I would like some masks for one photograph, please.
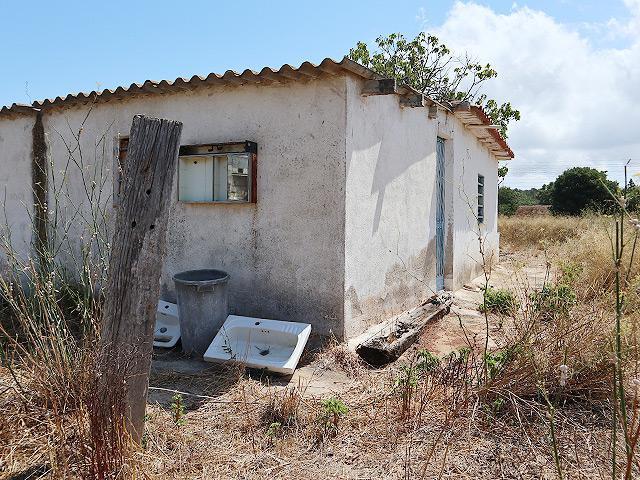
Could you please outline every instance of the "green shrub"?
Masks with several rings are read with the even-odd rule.
[[[570,262],[561,262],[559,267],[560,273],[560,280],[557,282],[569,285],[573,285],[577,280],[583,272],[583,267],[579,263],[568,261]]]
[[[424,348],[417,353],[417,361],[416,368],[421,371],[430,372],[434,371],[439,367],[441,362],[439,358]]]
[[[411,409],[412,400],[417,389],[419,377],[419,373],[416,365],[402,365],[394,383],[393,392],[401,398],[401,416],[404,418],[408,416]]]
[[[471,353],[471,349],[469,347],[465,346],[464,347],[460,347],[457,352],[458,357],[462,363],[466,363]]]
[[[398,390],[398,389],[402,390],[407,388],[416,387],[418,380],[418,372],[416,366],[410,365],[401,365],[399,373],[395,380],[394,385],[394,389]]]
[[[552,320],[562,316],[568,316],[570,310],[576,304],[577,300],[576,294],[571,286],[564,284],[557,284],[555,285],[545,285],[542,290],[531,293],[531,299],[534,311],[539,315],[541,320]]]
[[[561,317],[567,317],[571,309],[577,302],[577,296],[573,286],[582,272],[582,267],[578,264],[571,262],[562,262],[559,268],[560,272],[560,276],[556,284],[545,284],[541,290],[533,292],[530,296],[533,309],[539,316],[543,320],[552,320]]]
[[[322,413],[320,417],[321,422],[324,428],[324,433],[335,435],[337,432],[340,419],[348,413],[348,408],[341,399],[332,398],[322,400]]]
[[[266,433],[267,437],[273,438],[277,437],[280,432],[282,429],[282,424],[278,422],[274,422],[269,425],[269,426]]]
[[[498,416],[503,411],[506,404],[505,400],[501,397],[496,397],[493,401],[486,405],[484,405],[484,409],[486,413],[490,418],[494,418]]]
[[[518,346],[512,346],[503,350],[495,352],[490,352],[485,355],[485,359],[489,380],[493,380],[504,371],[508,363],[514,359],[518,353],[522,352],[522,349]]]
[[[482,312],[489,312],[505,314],[513,314],[519,307],[519,303],[511,291],[504,289],[497,289],[492,287],[488,287],[483,294],[484,299],[483,303],[479,305],[479,310]]]
[[[181,394],[177,394],[172,397],[172,401],[170,405],[171,410],[174,424],[177,426],[181,426],[185,424],[186,420],[185,415],[186,408]]]

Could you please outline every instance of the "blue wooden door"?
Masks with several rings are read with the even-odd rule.
[[[445,215],[445,203],[444,199],[445,189],[445,143],[444,139],[437,137],[436,174],[436,230],[436,291],[444,290],[444,266],[445,262],[444,241]]]

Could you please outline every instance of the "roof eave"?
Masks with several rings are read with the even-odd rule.
[[[469,130],[473,130],[474,134],[478,139],[495,156],[497,160],[510,160],[516,157],[506,141],[499,132],[497,126],[493,125],[490,118],[481,106],[476,105],[472,105],[467,101],[455,101],[450,103],[452,112]]]

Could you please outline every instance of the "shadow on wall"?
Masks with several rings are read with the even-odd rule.
[[[431,142],[429,135],[429,129],[425,128],[427,119],[423,112],[401,109],[397,103],[397,99],[383,99],[368,99],[361,112],[366,120],[355,126],[354,130],[361,133],[352,137],[353,145],[352,151],[365,156],[374,155],[375,166],[371,188],[371,195],[377,194],[377,198],[373,222],[372,233],[376,233],[379,229],[386,192],[389,185],[402,176],[415,164],[424,160],[426,155],[433,155],[433,170],[435,174],[435,133]],[[380,114],[373,116],[366,116],[367,107],[376,109],[383,102],[396,101],[379,110]],[[415,136],[415,130],[424,131],[424,136]],[[432,181],[428,178],[424,178],[423,181]],[[404,192],[407,197],[409,192]],[[426,177],[430,176],[425,172]]]
[[[401,143],[395,138],[388,140],[383,135],[379,150],[372,184],[371,193],[373,195],[377,193],[376,205],[373,222],[372,233],[376,233],[379,228],[387,186],[404,174],[415,164],[424,160],[424,152],[426,148],[421,151],[418,149],[407,149],[401,156],[397,153],[402,151]],[[430,200],[430,205],[435,205],[435,189],[433,189],[433,193]],[[436,180],[426,175],[423,181],[427,182]],[[431,212],[431,206],[427,209]]]

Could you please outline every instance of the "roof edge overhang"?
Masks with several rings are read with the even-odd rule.
[[[162,94],[193,90],[204,85],[229,85],[234,86],[250,84],[268,85],[273,84],[283,84],[351,74],[366,80],[385,81],[384,77],[345,56],[341,61],[326,58],[317,64],[306,61],[296,68],[286,63],[276,70],[266,66],[259,71],[247,69],[240,73],[230,70],[221,75],[213,73],[203,76],[195,75],[189,78],[179,77],[172,81],[166,80],[159,81],[147,80],[142,83],[134,83],[126,87],[66,95],[34,102],[30,105],[16,104],[0,107],[0,116],[32,115],[42,110],[60,106],[69,106],[107,101],[143,95]],[[513,159],[514,155],[505,140],[500,134],[481,107],[464,102],[440,103],[407,84],[398,84],[394,81],[393,92],[401,96],[401,105],[414,107],[426,105],[430,107],[430,117],[434,118],[433,109],[440,109],[453,113],[489,150],[499,160]]]
[[[14,103],[10,106],[2,106],[0,109],[0,118],[6,116],[10,117],[15,116],[33,115],[38,113],[41,110],[31,105],[25,104]]]
[[[471,131],[486,148],[494,155],[496,159],[501,161],[514,159],[515,155],[499,131],[499,126],[493,125],[491,120],[482,107],[477,105],[472,105],[467,101],[460,101],[456,102],[451,102],[451,111],[464,125],[467,129]]]
[[[296,68],[286,63],[276,70],[266,66],[259,71],[247,69],[240,73],[228,69],[224,74],[211,73],[206,76],[195,75],[189,78],[180,77],[173,80],[163,80],[159,81],[147,80],[142,83],[133,83],[127,87],[119,87],[97,91],[82,92],[35,101],[30,105],[14,104],[0,108],[0,115],[31,113],[27,109],[45,109],[58,106],[67,106],[120,99],[140,95],[161,94],[192,90],[204,85],[230,85],[235,86],[249,84],[259,84],[263,85],[291,83],[347,74],[352,74],[365,79],[378,79],[382,77],[371,70],[344,56],[340,62],[327,58],[318,64],[306,61]]]

